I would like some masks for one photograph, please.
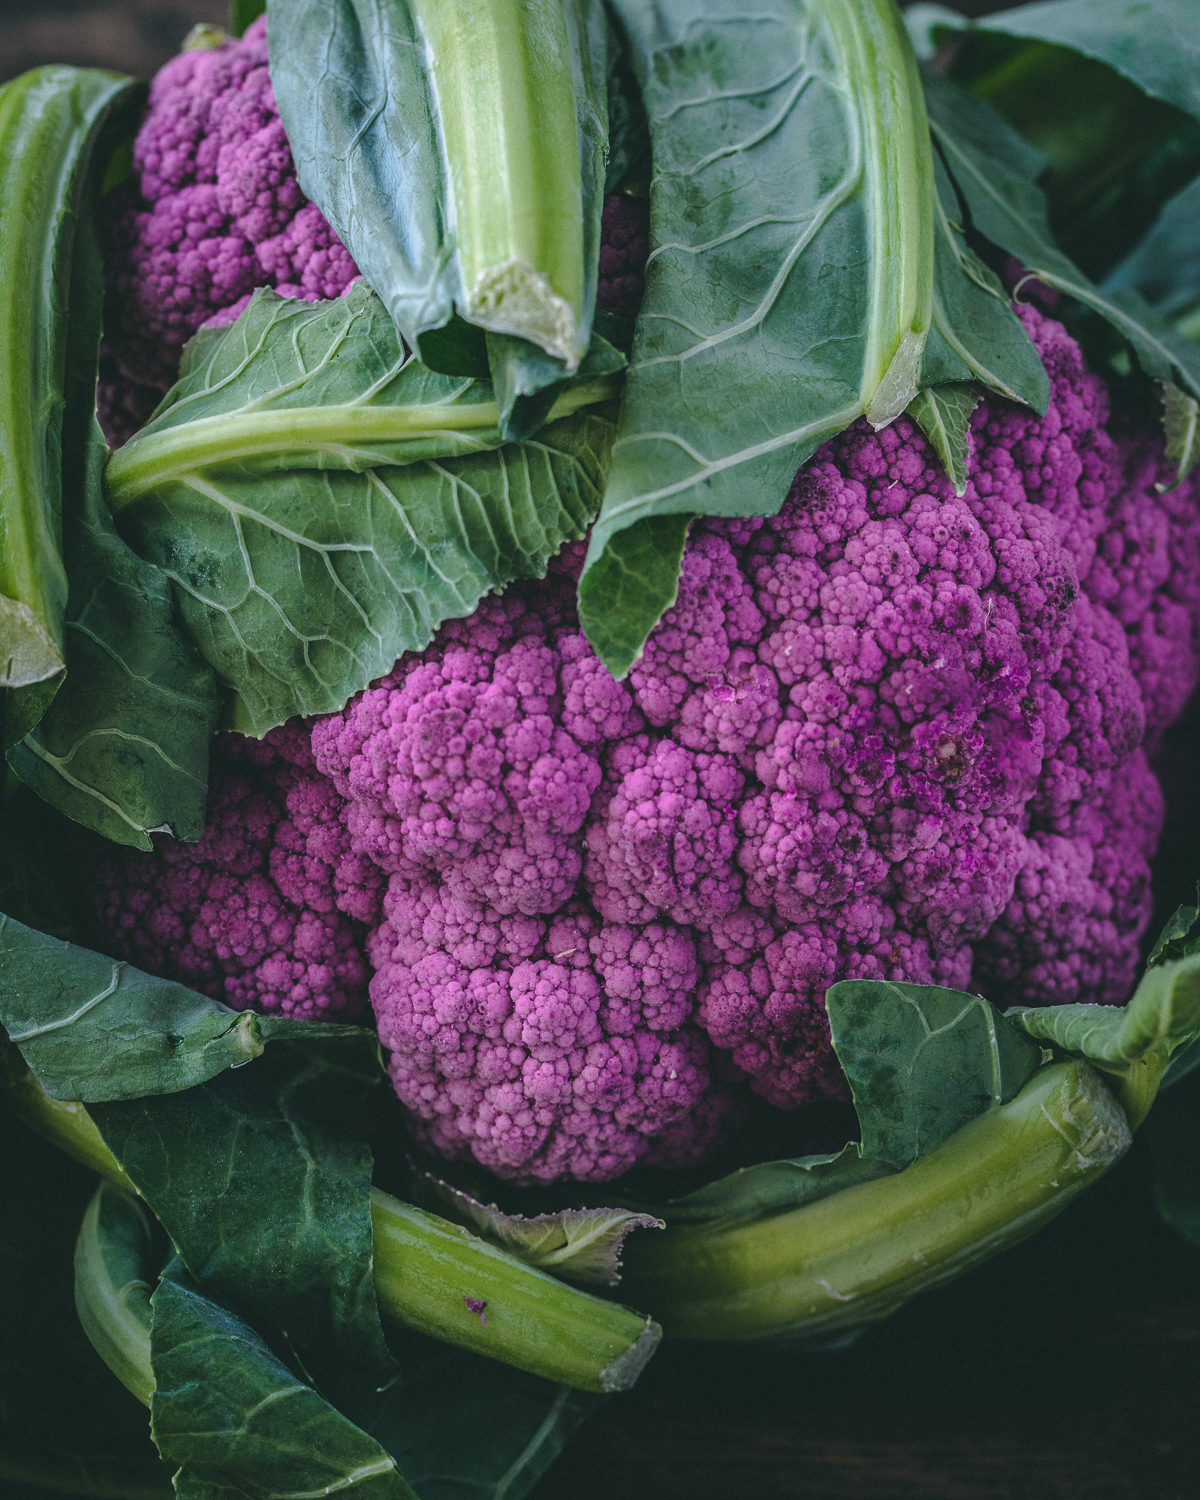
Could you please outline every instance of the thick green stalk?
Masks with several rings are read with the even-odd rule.
[[[63,632],[68,583],[62,557],[62,427],[66,375],[68,294],[76,217],[94,148],[103,125],[133,82],[104,72],[47,66],[27,73],[0,88],[0,378],[0,687],[25,687],[50,679],[63,670]]]
[[[588,312],[584,308],[583,189],[570,41],[562,0],[414,0],[413,8],[428,46],[450,178],[467,319],[485,328],[526,338],[574,368],[585,352]]]
[[[933,314],[935,186],[931,140],[920,77],[910,39],[895,0],[814,0],[814,9],[824,17],[833,32],[849,84],[864,165],[869,163],[866,208],[871,243],[868,334],[861,393],[865,415],[878,428],[894,420],[917,394],[919,365]]]
[[[1110,1089],[1087,1063],[1069,1062],[1043,1066],[1015,1099],[976,1118],[901,1173],[842,1190],[810,1205],[737,1227],[670,1228],[663,1235],[635,1237],[625,1252],[624,1292],[655,1311],[668,1337],[696,1339],[817,1338],[888,1315],[913,1294],[950,1277],[1026,1236],[1058,1211],[1123,1153],[1131,1140],[1127,1119]]]
[[[555,1381],[585,1390],[608,1393],[630,1388],[656,1347],[662,1334],[658,1324],[624,1306],[581,1292],[472,1235],[468,1230],[374,1190],[371,1195],[375,1290],[382,1314],[395,1322]],[[128,1190],[136,1190],[105,1143],[84,1106],[50,1100],[12,1048],[8,1049],[6,1078],[10,1103],[26,1122],[87,1165]],[[113,1370],[140,1396],[123,1371],[141,1369],[140,1355],[129,1352],[135,1333],[127,1304],[106,1288],[102,1268],[89,1251],[83,1264],[101,1291],[88,1296],[84,1325],[92,1337],[91,1318],[99,1331],[92,1341]]]
[[[290,465],[361,470],[380,464],[370,445],[418,441],[438,433],[454,432],[476,437],[481,448],[500,446],[499,409],[495,401],[397,407],[365,405],[256,410],[199,419],[133,439],[111,457],[105,472],[105,493],[113,514],[164,484],[185,480],[196,473],[231,466],[270,469],[283,459]],[[600,377],[570,386],[557,400],[545,420],[552,421],[619,394],[620,377]]]

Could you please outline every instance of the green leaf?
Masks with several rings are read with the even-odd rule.
[[[340,1407],[361,1400],[396,1374],[383,1340],[372,1276],[370,1195],[371,1151],[364,1138],[366,1100],[382,1078],[375,1038],[363,1032],[339,1038],[317,1036],[274,1045],[250,1067],[232,1068],[185,1092],[93,1105],[89,1111],[110,1149],[171,1237],[172,1242],[202,1289],[247,1310],[259,1331],[313,1384]]]
[[[0,1267],[0,1489],[4,1494],[93,1497],[97,1500],[171,1500],[170,1470],[161,1463],[150,1440],[146,1410],[110,1374],[90,1344],[79,1321],[73,1295],[73,1259],[80,1222],[96,1187],[96,1176],[5,1111],[0,1105]]]
[[[0,1021],[42,1086],[54,1099],[98,1102],[182,1091],[259,1056],[268,1042],[302,1036],[367,1036],[356,1028],[331,1026],[234,1011],[209,997],[40,932],[0,913]]]
[[[621,593],[629,569],[612,551],[622,533],[648,521],[694,514],[772,514],[780,507],[797,466],[821,444],[869,408],[880,423],[900,413],[916,391],[916,368],[928,326],[932,288],[932,167],[915,64],[894,5],[843,0],[777,0],[755,11],[718,16],[695,0],[623,0],[614,7],[626,34],[650,124],[656,166],[651,195],[651,256],[610,480],[581,586],[581,617],[596,650],[615,673],[625,673],[676,585],[668,558],[648,570],[652,532],[629,544],[649,585],[643,598]]]
[[[3,227],[4,276],[0,286],[0,688],[20,688],[53,678],[63,670],[67,575],[62,556],[62,485],[64,384],[71,374],[68,351],[75,220],[85,196],[94,157],[109,122],[145,93],[133,80],[94,70],[49,66],[29,72],[0,88],[0,223]]]
[[[649,632],[677,597],[681,561],[693,513],[650,515],[615,533],[582,576],[578,591],[579,620],[596,654],[619,676],[639,657]]]
[[[1200,943],[1195,943],[1191,929],[1177,930],[1184,918],[1178,912],[1168,928],[1168,937],[1145,972],[1128,1004],[1122,1007],[1078,1004],[1041,1008],[1013,1007],[1006,1014],[1032,1036],[1070,1055],[1084,1058],[1119,1081],[1120,1096],[1133,1127],[1139,1124],[1150,1108],[1172,1055],[1183,1052],[1200,1034]],[[1172,948],[1182,948],[1184,957],[1167,958]]]
[[[1131,344],[1148,376],[1175,382],[1194,395],[1200,395],[1200,348],[1175,332],[1131,289],[1106,294],[1094,285],[1054,244],[1046,220],[1045,199],[1035,180],[1043,162],[1041,156],[1019,138],[992,109],[948,82],[927,71],[926,94],[932,130],[977,231],[1022,262],[1032,274],[1100,314]]]
[[[178,632],[170,583],[157,569],[139,559],[118,536],[103,498],[102,479],[108,451],[95,417],[95,392],[102,312],[103,266],[95,226],[100,171],[94,171],[80,206],[73,259],[64,401],[62,482],[64,554],[70,582],[65,615],[66,679],[22,740],[9,751],[9,763],[44,800],[77,821],[115,841],[150,849],[149,831],[169,828],[181,839],[198,839],[203,829],[209,740],[220,708],[215,677]],[[103,146],[110,148],[115,131],[130,139],[137,118],[128,105],[113,120]],[[102,150],[96,164],[102,169],[108,157]],[[140,108],[141,93],[129,97]]]
[[[1147,969],[1160,964],[1181,960],[1200,952],[1200,891],[1198,891],[1198,905],[1181,907],[1173,914],[1158,937],[1146,960]]]
[[[580,410],[613,394],[615,376],[583,376],[565,389],[536,441],[500,447],[499,412],[489,386],[432,372],[405,353],[380,302],[361,285],[337,302],[313,306],[260,292],[234,326],[197,338],[163,410],[110,461],[105,482],[120,531],[137,553],[171,578],[185,626],[226,687],[225,726],[258,736],[295,715],[335,711],[407,651],[423,649],[442,620],[470,614],[484,594],[519,577],[540,576],[564,542],[582,537],[600,502],[613,429],[605,408]]]
[[[1186,394],[1170,381],[1162,383],[1163,418],[1166,457],[1176,464],[1177,480],[1184,478],[1200,455],[1200,405],[1194,397]]]
[[[230,0],[229,11],[229,31],[232,36],[241,37],[249,25],[267,10],[266,0]]]
[[[998,278],[967,246],[957,194],[940,156],[935,156],[935,179],[937,183],[934,294],[932,323],[921,361],[918,400],[932,389],[976,380],[1004,397],[1027,404],[1042,415],[1047,409],[1050,392],[1048,375]],[[962,408],[965,391],[939,398],[939,402],[954,400],[956,412]],[[965,467],[965,441],[961,458]]]
[[[506,441],[525,441],[534,436],[548,418],[554,406],[572,387],[572,382],[618,377],[624,372],[627,362],[624,355],[599,333],[594,333],[589,348],[576,376],[572,377],[563,362],[544,354],[526,341],[508,335],[489,332],[486,337],[491,379],[499,412],[499,428]]]
[[[620,1280],[620,1254],[624,1240],[636,1228],[663,1228],[661,1219],[624,1209],[569,1209],[529,1217],[504,1213],[495,1203],[487,1205],[429,1173],[421,1173],[415,1184],[429,1207],[528,1263],[578,1284],[615,1286]]]
[[[760,1163],[741,1170],[667,1204],[660,1210],[669,1226],[755,1220],[822,1199],[839,1190],[886,1176],[925,1156],[972,1119],[1012,1101],[1042,1063],[1042,1051],[984,998],[938,987],[853,979],[833,985],[825,995],[834,1046],[851,1087],[862,1138],[834,1154]],[[656,1254],[637,1246],[639,1259]]]
[[[262,1500],[285,1496],[321,1496],[348,1489],[364,1500],[413,1500],[413,1492],[384,1448],[298,1379],[276,1356],[257,1333],[218,1300],[200,1291],[177,1258],[165,1269],[153,1299],[152,1354],[156,1385],[151,1404],[151,1432],[164,1460],[176,1467],[175,1491],[180,1500],[216,1500],[227,1495]]]
[[[969,420],[984,393],[979,382],[965,381],[930,387],[919,392],[907,409],[907,413],[920,427],[938,455],[957,495],[964,495],[969,474]]]
[[[1200,304],[1200,181],[1198,177],[1165,203],[1156,221],[1127,257],[1111,271],[1104,281],[1104,289],[1109,292],[1128,288],[1138,291],[1164,317],[1175,317]]]
[[[302,187],[330,221],[372,287],[379,293],[410,349],[424,351],[423,334],[443,328],[455,312],[472,324],[529,339],[573,370],[588,346],[596,292],[606,137],[606,14],[594,0],[462,0],[455,7],[417,0],[269,0],[271,79]]]
[[[980,28],[1019,37],[1034,38],[1069,48],[1109,65],[1145,92],[1200,117],[1200,39],[1193,0],[1052,0],[1048,3],[1029,4],[994,15],[977,24]]]
[[[900,1168],[932,1150],[967,1121],[1014,1098],[1042,1063],[1042,1053],[985,998],[939,987],[877,981],[848,980],[833,985],[826,998],[835,1049],[849,1081],[862,1128],[862,1154]]]

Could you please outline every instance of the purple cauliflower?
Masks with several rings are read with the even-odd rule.
[[[147,110],[134,143],[131,180],[110,196],[106,227],[107,314],[99,396],[100,421],[114,447],[123,442],[146,421],[175,378],[185,343],[202,327],[232,323],[259,286],[311,301],[339,297],[360,273],[320,210],[302,194],[269,79],[265,16],[216,48],[183,52],[166,64],[152,81]],[[603,206],[598,309],[631,319],[640,304],[648,242],[646,201],[612,194]]]
[[[334,716],[277,730],[259,743],[224,734],[215,743],[208,833],[191,847],[157,834],[153,853],[107,850],[95,891],[102,946],[237,1006],[309,1017],[354,1017],[369,993],[395,1086],[422,1143],[520,1182],[609,1178],[635,1165],[696,1163],[730,1132],[747,1086],[781,1109],[844,1093],[822,999],[839,977],[887,978],[976,988],[1001,1003],[1121,1002],[1134,976],[1164,802],[1150,761],[1200,678],[1200,480],[1170,489],[1160,438],[1110,414],[1107,392],[1067,333],[1042,310],[1019,310],[1051,378],[1046,417],[993,396],[972,417],[972,480],[957,499],[924,438],[906,417],[878,434],[861,421],[824,446],[799,472],[777,516],[694,523],[677,596],[625,683],[612,680],[580,631],[574,600],[582,546],[565,549],[543,580],[518,584],[442,630]],[[233,318],[256,285],[311,298],[339,296],[357,272],[327,224],[300,192],[271,94],[261,22],[239,42],[177,58],[159,75],[109,236],[110,318],[104,397],[110,430],[129,431],[172,378],[183,344],[203,323]],[[599,307],[624,317],[636,310],[647,246],[645,204],[615,196],[604,205]]]
[[[1001,1003],[1121,1002],[1129,990],[1149,909],[1149,869],[1164,811],[1149,757],[1200,677],[1200,484],[1169,489],[1160,440],[1110,420],[1107,393],[1061,325],[1028,307],[1020,313],[1051,375],[1052,399],[1045,418],[993,397],[974,414],[972,480],[957,500],[920,432],[904,417],[878,434],[862,421],[826,445],[802,468],[776,517],[696,522],[685,556],[679,594],[625,682],[612,680],[581,635],[573,601],[580,546],[554,560],[548,576],[489,599],[334,715],[251,742],[222,738],[209,834],[189,849],[160,838],[154,855],[110,854],[98,910],[110,948],[238,1004],[306,1014],[351,1014],[366,978],[394,1083],[422,1143],[519,1181],[608,1178],[634,1165],[695,1163],[729,1132],[744,1083],[782,1109],[844,1092],[822,1001],[839,977],[890,978],[979,989]]]

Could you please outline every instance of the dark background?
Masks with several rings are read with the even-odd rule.
[[[1200,1495],[1200,1254],[1159,1221],[1151,1197],[1150,1144],[1140,1136],[1130,1157],[1038,1237],[946,1288],[920,1299],[840,1353],[813,1355],[738,1346],[665,1346],[630,1395],[609,1400],[540,1484],[533,1500],[609,1500],[630,1494],[654,1500],[785,1500],[1193,1500]],[[225,21],[225,0],[0,0],[0,81],[42,62],[77,63],[148,75],[171,55],[193,23]],[[1187,895],[1186,870],[1200,845],[1194,805],[1190,816],[1176,803],[1159,872],[1160,903],[1168,909]],[[1180,742],[1166,778],[1185,802],[1200,786],[1195,727]],[[38,1500],[46,1494],[0,1481],[4,1500]],[[983,13],[998,6],[957,0],[959,10]]]

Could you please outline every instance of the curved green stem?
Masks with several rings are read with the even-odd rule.
[[[1131,1140],[1128,1122],[1113,1093],[1088,1064],[1075,1061],[1044,1066],[1014,1100],[973,1120],[902,1172],[840,1191],[820,1201],[749,1224],[668,1229],[665,1234],[635,1238],[626,1251],[623,1290],[654,1310],[668,1336],[693,1339],[818,1338],[886,1316],[918,1291],[937,1284],[1024,1237],[1055,1214],[1124,1152]]]
[[[470,1231],[373,1189],[371,1194],[375,1289],[381,1312],[388,1320],[575,1388],[607,1394],[631,1387],[660,1341],[661,1330],[655,1321],[622,1305],[584,1293],[474,1236]],[[104,1141],[84,1105],[50,1100],[12,1048],[8,1049],[6,1080],[11,1105],[27,1123],[94,1170],[132,1193],[137,1191]],[[148,1322],[144,1359],[133,1350],[139,1336],[128,1303],[94,1251],[81,1248],[98,1233],[102,1199],[99,1194],[85,1222],[77,1265],[100,1290],[80,1303],[81,1318],[96,1348],[125,1383],[143,1400],[144,1371],[148,1368]]]

